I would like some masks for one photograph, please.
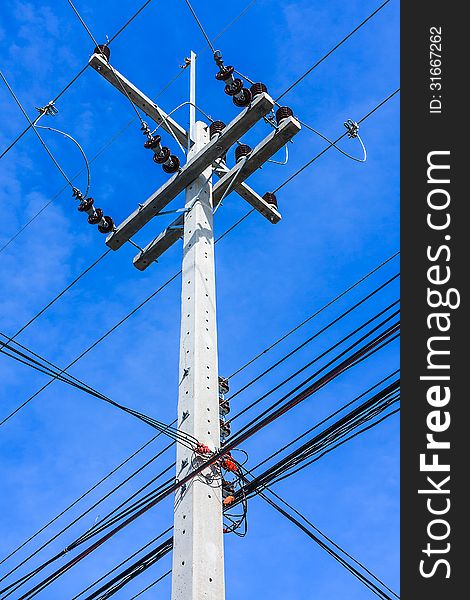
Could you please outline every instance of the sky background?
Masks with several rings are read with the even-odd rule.
[[[332,149],[277,194],[282,221],[274,227],[256,212],[215,247],[220,374],[231,373],[399,248],[399,102],[398,95],[365,122],[360,131],[369,153],[366,164],[355,163]],[[93,398],[56,381],[0,429],[0,557],[8,553],[153,435],[150,427]],[[0,254],[0,332],[12,335],[105,250],[104,237],[79,213],[68,189],[56,196],[65,183],[31,131],[0,161],[1,202],[0,247],[52,197],[52,204]],[[343,446],[274,489],[398,592],[399,510],[398,423],[397,416]],[[376,2],[258,0],[216,43],[226,61],[251,78],[265,82],[274,98],[380,4]],[[167,178],[151,159],[136,121],[122,131],[135,115],[128,101],[94,71],[89,68],[58,101],[59,115],[42,119],[42,124],[65,130],[81,143],[89,159],[121,132],[91,165],[91,196],[118,223]],[[248,537],[225,536],[227,599],[298,598],[365,600],[372,594],[300,531],[257,498],[249,502]],[[175,418],[177,401],[180,285],[179,277],[77,364],[70,372],[120,402],[168,423]],[[180,269],[181,245],[177,244],[144,274],[131,265],[136,249],[128,244],[109,255],[17,339],[62,368]],[[358,120],[399,86],[399,6],[394,0],[283,99],[304,120],[333,139],[343,133],[345,119]],[[5,0],[0,10],[0,66],[31,117],[66,85],[87,61],[94,46],[65,0],[37,3]],[[162,3],[154,0],[111,46],[111,63],[152,98],[176,76],[191,48],[198,53],[197,104],[212,117],[229,122],[238,112],[214,78],[215,68],[203,38],[183,0]],[[396,343],[331,384],[246,443],[250,467],[399,366]],[[168,498],[41,594],[49,600],[66,600],[167,527],[172,520],[172,501]],[[399,287],[395,284],[237,398],[232,409],[242,408],[396,298]],[[398,270],[396,260],[232,381],[232,390],[237,389]],[[0,420],[48,381],[46,377],[0,354]],[[291,145],[288,165],[268,164],[250,178],[249,184],[261,193],[276,187],[327,144],[305,128]],[[104,43],[142,3],[136,0],[77,1],[77,7],[98,40]],[[60,550],[174,459],[169,452],[45,550],[42,560]],[[4,566],[11,566],[152,456],[166,441],[157,441]],[[215,37],[250,1],[193,2],[211,38]],[[5,87],[0,84],[0,150],[4,149],[27,124]],[[70,176],[84,167],[77,149],[64,138],[44,131],[44,137]],[[241,197],[231,194],[216,213],[216,235],[220,235],[248,210]],[[170,555],[114,596],[126,600],[164,573],[171,563]],[[188,70],[158,98],[166,112],[188,99]],[[156,218],[134,238],[143,246],[170,221]],[[144,597],[170,598],[169,577]],[[270,132],[262,123],[243,140],[254,145]],[[342,148],[360,157],[358,141],[343,139]],[[173,115],[185,128],[189,122],[186,106]],[[175,142],[164,133],[164,140],[182,158]],[[84,190],[84,175],[75,181]],[[181,207],[182,196],[171,207]]]

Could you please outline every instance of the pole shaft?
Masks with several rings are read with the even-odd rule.
[[[213,450],[220,446],[215,279],[211,166],[186,189],[186,208],[190,210],[185,214],[182,277],[182,299],[178,409],[179,429],[189,433]],[[213,466],[189,482],[186,488],[181,488],[175,495],[174,531],[172,582],[172,600],[225,600],[221,481],[219,466]],[[191,450],[177,444],[177,478],[183,477],[202,459]],[[188,154],[188,159],[210,141],[207,125],[199,121],[191,124],[195,143]]]

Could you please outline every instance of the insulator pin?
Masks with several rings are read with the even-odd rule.
[[[101,233],[106,234],[112,232],[114,229],[114,222],[112,218],[108,216],[104,216],[101,223],[98,226],[98,231]]]
[[[250,89],[253,98],[263,93],[267,93],[267,88],[265,84],[260,82],[253,84]]]
[[[108,45],[103,45],[99,44],[101,45],[96,46],[94,50],[94,54],[99,54],[105,57],[108,62],[110,58],[110,50]]]
[[[250,91],[246,88],[243,87],[239,94],[233,96],[233,102],[236,106],[241,108],[243,107],[247,107],[250,103],[252,99],[252,95]]]
[[[180,166],[180,162],[179,158],[175,155],[170,155],[170,157],[168,161],[162,165],[162,168],[165,173],[170,174],[176,173],[179,170]]]
[[[263,199],[269,204],[273,206],[277,209],[278,207],[278,205],[276,197],[274,193],[272,192],[267,192],[263,195]]]
[[[211,139],[216,135],[221,133],[226,126],[222,121],[215,121],[213,122],[212,122],[209,129],[210,139]]]
[[[252,151],[251,147],[245,144],[241,144],[236,147],[235,152],[235,158],[236,162],[239,162],[244,156],[248,156],[251,152]]]
[[[291,108],[286,106],[281,106],[276,112],[276,120],[278,125],[285,119],[290,117],[293,116],[293,112]]]

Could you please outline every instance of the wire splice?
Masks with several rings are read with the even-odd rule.
[[[59,111],[58,111],[53,100],[50,100],[45,106],[41,107],[36,107],[36,110],[40,113],[41,117],[42,115],[53,116],[57,115]]]
[[[358,136],[359,128],[359,124],[355,122],[351,119],[348,119],[345,123],[344,121],[344,126],[347,130],[348,137],[351,138],[357,138]]]

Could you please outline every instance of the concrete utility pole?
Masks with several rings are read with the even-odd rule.
[[[214,450],[220,445],[215,277],[211,166],[190,184],[186,190],[183,245],[179,388],[178,403],[179,428]],[[225,598],[224,583],[222,491],[220,468],[215,466],[193,480],[176,494],[173,539],[172,600],[221,600]],[[187,159],[202,149],[209,141],[208,127],[201,121],[195,122],[195,92],[195,56],[191,55],[191,114],[190,135],[194,142]],[[177,445],[177,477],[181,478],[195,467],[194,460],[205,461],[203,457],[195,458],[195,452],[181,445]]]
[[[239,89],[240,80],[228,81],[233,67],[224,67],[220,55],[218,61],[227,95],[244,94],[246,102],[235,104],[243,109],[227,126],[219,120],[210,126],[196,119],[195,98],[195,53],[190,54],[190,128],[189,133],[112,66],[108,47],[98,46],[88,64],[181,144],[188,147],[187,162],[180,168],[178,158],[160,144],[161,136],[153,134],[146,124],[141,125],[148,138],[145,146],[155,153],[154,159],[171,177],[133,211],[106,239],[106,244],[116,251],[155,216],[174,211],[163,211],[181,192],[185,192],[185,212],[169,225],[133,258],[134,265],[143,272],[172,245],[183,237],[182,288],[178,406],[178,428],[196,441],[193,449],[177,443],[177,478],[181,479],[221,446],[219,412],[219,381],[218,372],[213,218],[215,208],[232,192],[237,193],[271,223],[280,222],[275,195],[269,192],[261,196],[244,181],[299,132],[301,127],[288,107],[280,107],[276,114],[276,127],[253,149],[242,143],[235,152],[236,164],[230,169],[226,163],[225,155],[256,123],[274,109],[275,104],[262,83],[255,84],[249,92]],[[175,496],[173,543],[172,600],[225,600],[223,536],[223,480],[220,466],[216,463],[180,488]],[[220,178],[212,187],[212,173]],[[231,93],[231,84],[237,88]]]

